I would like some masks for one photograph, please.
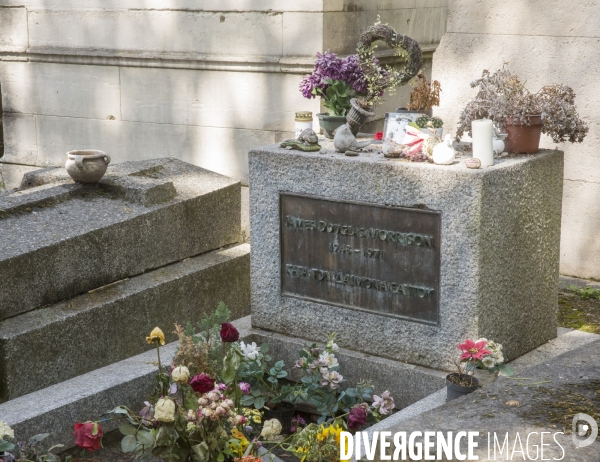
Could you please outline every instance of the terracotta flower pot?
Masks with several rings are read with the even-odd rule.
[[[505,140],[505,150],[510,153],[527,153],[531,154],[536,153],[539,149],[542,125],[542,120],[541,115],[531,115],[530,118],[531,125],[527,126],[523,126],[520,122],[513,123],[514,118],[507,118],[506,125],[506,130],[507,136]]]

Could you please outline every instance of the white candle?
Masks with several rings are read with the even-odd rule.
[[[473,157],[480,159],[482,167],[492,166],[494,164],[493,151],[493,130],[492,121],[488,119],[483,119],[481,120],[476,120],[472,121],[472,141]]]

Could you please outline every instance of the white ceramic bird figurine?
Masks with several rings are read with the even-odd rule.
[[[455,159],[455,151],[452,145],[452,140],[451,135],[447,134],[442,142],[436,145],[433,149],[432,158],[435,164],[442,165],[449,165],[453,163]]]
[[[333,142],[334,146],[338,152],[344,153],[347,151],[356,151],[369,145],[372,141],[370,140],[358,142],[347,124],[344,124],[337,128],[335,133]]]

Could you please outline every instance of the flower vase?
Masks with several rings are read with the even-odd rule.
[[[277,419],[280,423],[282,427],[281,433],[287,435],[291,433],[291,428],[294,411],[294,404],[284,401],[279,403],[276,407],[274,405],[272,409],[265,409],[264,414],[263,421],[273,419]]]
[[[370,112],[361,107],[358,102],[356,98],[352,98],[350,102],[351,104],[351,108],[348,113],[346,117],[346,121],[354,136],[357,136],[361,126],[366,123],[368,119],[375,116],[375,112]]]
[[[486,369],[477,369],[477,367],[474,371],[474,376],[478,381],[481,386],[485,386],[491,384],[497,380],[499,374],[498,370],[492,372]]]
[[[447,401],[449,401],[462,397],[475,391],[479,388],[479,384],[478,380],[474,376],[472,379],[472,386],[466,386],[455,383],[456,379],[458,379],[458,374],[450,374],[446,377],[447,397]]]

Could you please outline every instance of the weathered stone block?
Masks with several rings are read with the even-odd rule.
[[[38,154],[36,124],[36,116],[29,114],[15,114],[3,113],[4,156],[0,159],[4,162],[9,162],[28,165],[36,165]]]
[[[158,159],[153,161],[119,164],[109,167],[106,175],[98,185],[83,185],[67,180],[63,169],[55,169],[51,172],[29,173],[24,181],[30,185],[43,185],[4,196],[0,200],[3,217],[0,221],[0,273],[0,320],[5,319],[145,271],[238,242],[240,234],[240,183],[233,180],[174,159]],[[148,183],[161,185],[158,191],[148,191]],[[177,195],[172,197],[173,187]]]
[[[49,63],[15,62],[0,62],[0,77],[3,95],[2,103],[3,111],[11,113],[38,114],[99,119],[120,119],[120,92],[119,71],[118,67],[69,65]]]
[[[272,131],[148,123],[41,116],[36,116],[38,131],[38,152],[37,165],[64,165],[66,152],[86,146],[93,146],[103,150],[112,156],[114,162],[121,162],[154,158],[160,152],[169,153],[182,160],[224,175],[239,179],[247,179],[247,147],[261,145],[274,142],[276,133]],[[35,144],[35,137],[29,142]]]
[[[252,313],[253,326],[312,340],[323,340],[330,331],[337,332],[340,345],[346,348],[437,369],[448,369],[457,352],[456,345],[466,337],[487,337],[503,343],[509,361],[556,336],[556,320],[563,158],[561,151],[543,151],[539,154],[499,160],[492,168],[468,170],[462,162],[447,167],[390,160],[375,154],[353,158],[335,154],[305,154],[270,146],[250,151],[250,183]],[[337,306],[335,302],[320,302],[301,296],[282,295],[282,283],[288,275],[280,250],[280,196],[282,192],[320,197],[335,201],[370,203],[416,210],[425,209],[441,213],[439,305],[437,320],[417,322],[406,319],[406,314],[392,312],[384,316],[378,303],[360,310]],[[331,234],[332,243],[351,243],[360,250],[368,245],[364,239]],[[334,262],[328,270],[335,271],[336,256],[325,246],[320,251],[324,261]],[[358,285],[347,289],[358,300],[370,288]],[[357,277],[372,277],[366,264],[357,267]],[[409,224],[399,223],[392,231],[401,231]],[[404,285],[419,281],[389,281]],[[376,228],[379,222],[375,219],[370,226]]]
[[[279,75],[272,73],[208,71],[173,69],[153,69],[130,67],[124,67],[120,70],[122,94],[122,112],[123,120],[139,122],[159,123],[260,130],[275,130],[282,129],[294,131],[294,112],[300,108],[319,113],[319,100],[305,100],[298,88],[299,76],[291,74]],[[246,96],[241,99],[231,92],[232,87]]]
[[[24,52],[28,47],[27,12],[26,8],[0,8],[0,40],[0,50],[3,52]]]
[[[63,10],[59,9],[31,9],[28,16],[30,52],[61,48],[103,50],[172,53],[191,53],[227,55],[234,49],[236,55],[281,55],[281,14],[268,14],[248,11],[240,13],[192,11],[125,9],[102,9]],[[56,34],[57,30],[70,31],[64,34]],[[79,24],[76,29],[72,24]]]
[[[227,249],[214,251],[157,269],[135,277],[106,286],[67,300],[4,320],[0,326],[0,400],[12,399],[141,353],[149,348],[143,334],[160,325],[169,341],[177,340],[172,327],[175,323],[198,322],[204,314],[213,312],[220,301],[224,301],[232,310],[232,320],[249,314],[250,298],[249,269],[249,244],[241,244]]]

